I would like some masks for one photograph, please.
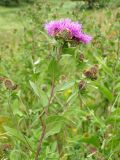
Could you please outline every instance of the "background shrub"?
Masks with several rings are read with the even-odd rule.
[[[20,4],[27,3],[31,3],[35,0],[1,0],[0,3],[0,5],[9,6],[19,6]]]

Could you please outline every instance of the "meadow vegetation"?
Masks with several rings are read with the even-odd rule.
[[[107,4],[100,6],[97,4],[91,9],[87,6],[86,2],[76,0],[45,0],[37,0],[33,3],[27,4],[16,7],[9,7],[1,6],[0,9],[0,159],[3,160],[88,160],[119,160],[120,156],[120,133],[119,129],[120,125],[120,36],[120,22],[119,1],[110,0]],[[45,23],[54,20],[58,20],[62,18],[69,18],[82,24],[84,31],[93,37],[92,41],[86,45],[80,42],[79,44],[66,40],[66,35],[57,35],[57,38],[50,37],[44,28]]]

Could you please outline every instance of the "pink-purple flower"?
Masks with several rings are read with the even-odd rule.
[[[68,34],[69,32],[69,39],[79,42],[81,42],[85,44],[87,44],[92,40],[92,36],[89,35],[83,32],[82,25],[80,23],[76,22],[74,22],[70,19],[59,19],[61,20],[52,21],[45,24],[45,29],[47,32],[49,36],[54,37],[58,36],[59,34],[65,32],[65,30]]]

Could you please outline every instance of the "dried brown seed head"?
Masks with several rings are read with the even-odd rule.
[[[92,76],[92,72],[89,70],[84,70],[84,74],[87,78],[91,78]]]
[[[93,74],[97,74],[98,70],[98,65],[94,65],[94,66],[90,68],[90,69]]]
[[[17,85],[13,84],[13,82],[11,80],[7,79],[4,81],[4,84],[6,88],[6,89],[10,90],[14,90],[17,89]]]
[[[88,78],[93,79],[91,80],[96,80],[97,79],[98,69],[98,65],[95,65],[93,66],[89,69],[84,71],[84,75]]]

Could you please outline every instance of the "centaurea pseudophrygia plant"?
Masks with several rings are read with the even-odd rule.
[[[57,81],[56,80],[56,75],[58,75],[56,68],[57,68],[57,64],[61,57],[62,53],[64,47],[69,47],[68,43],[69,44],[73,44],[72,43],[77,45],[82,44],[82,43],[86,45],[87,44],[92,40],[92,36],[89,35],[83,32],[83,29],[81,24],[77,22],[73,22],[72,20],[68,19],[59,19],[61,20],[57,20],[46,23],[44,27],[49,36],[53,38],[57,41],[59,45],[56,46],[57,50],[55,51],[57,51],[56,55],[55,55],[51,57],[52,59],[49,66],[51,74],[50,76],[51,78],[51,88],[50,95],[48,99],[48,103],[47,106],[44,107],[44,113],[43,111],[40,117],[42,128],[42,132],[39,141],[36,153],[35,160],[38,160],[38,158],[42,148],[42,143],[46,134],[46,124],[43,119],[49,115],[49,105],[50,107],[51,103],[54,103],[53,98],[54,100],[55,85]]]

